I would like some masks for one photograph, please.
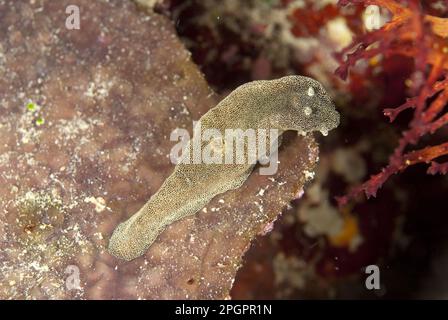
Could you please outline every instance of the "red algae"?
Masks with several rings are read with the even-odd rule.
[[[366,1],[358,0],[353,1],[342,0],[338,3],[343,6],[350,4],[375,5],[387,9],[392,16],[391,20],[379,29],[360,36],[349,46],[338,55],[341,66],[335,72],[343,79],[347,78],[349,69],[359,61],[369,59],[381,54],[385,56],[399,55],[413,58],[415,67],[414,79],[410,81],[410,88],[416,94],[400,107],[384,109],[384,114],[393,122],[402,111],[413,108],[413,117],[408,127],[403,133],[394,152],[389,159],[389,164],[377,174],[371,176],[369,180],[362,184],[351,189],[348,194],[337,198],[340,205],[345,205],[349,200],[357,197],[360,193],[364,192],[368,198],[376,195],[379,188],[393,175],[402,171],[412,165],[419,163],[432,163],[427,172],[431,174],[447,174],[447,164],[433,161],[438,158],[448,154],[447,143],[422,148],[416,150],[408,151],[409,147],[417,145],[424,137],[432,135],[448,123],[448,113],[445,109],[448,102],[448,47],[447,43],[448,33],[448,19],[426,14],[418,1],[405,1],[401,3],[391,0],[370,0]],[[418,82],[417,77],[424,78]]]

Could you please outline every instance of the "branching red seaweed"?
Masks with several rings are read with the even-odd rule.
[[[448,154],[448,142],[411,151],[406,151],[409,147],[420,143],[423,136],[431,135],[448,123],[448,113],[446,109],[448,101],[448,18],[442,18],[429,15],[425,13],[419,1],[413,0],[402,1],[388,0],[340,0],[339,5],[344,6],[349,4],[376,5],[389,11],[392,17],[383,27],[358,37],[338,55],[340,66],[335,73],[346,80],[350,68],[354,66],[358,61],[371,58],[380,54],[385,57],[393,55],[400,55],[413,58],[415,66],[414,76],[411,82],[411,88],[416,95],[395,109],[384,109],[384,113],[392,123],[402,111],[413,108],[413,117],[409,124],[408,129],[404,131],[393,154],[390,156],[388,165],[364,183],[352,189],[345,195],[337,198],[340,207],[364,192],[368,198],[376,195],[377,191],[391,176],[404,170],[409,166],[419,163],[430,163],[427,174],[446,174],[448,170],[448,163],[439,163],[432,160]]]

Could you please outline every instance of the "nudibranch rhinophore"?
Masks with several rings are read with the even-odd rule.
[[[318,81],[304,76],[287,76],[279,79],[264,81],[255,81],[242,85],[232,92],[216,106],[203,115],[199,121],[201,131],[212,129],[223,133],[227,129],[277,130],[280,134],[288,130],[293,130],[302,134],[318,130],[324,135],[339,125],[339,115],[326,91]],[[108,250],[112,255],[128,261],[143,255],[164,229],[170,224],[186,216],[194,214],[206,205],[215,196],[228,190],[240,187],[252,172],[255,165],[253,162],[239,163],[188,163],[180,160],[173,172],[164,182],[160,188],[147,202],[143,207],[126,221],[118,225],[110,238]],[[244,152],[248,159],[248,153],[253,151],[246,142]],[[193,148],[194,136],[186,147]],[[220,152],[228,152],[225,145]]]

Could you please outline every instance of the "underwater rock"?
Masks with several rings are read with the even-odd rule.
[[[0,299],[104,299],[227,298],[243,255],[256,235],[266,231],[285,205],[301,191],[306,180],[304,172],[313,170],[318,151],[312,137],[286,136],[279,155],[280,166],[276,175],[266,177],[254,172],[240,189],[227,192],[211,201],[199,214],[181,220],[168,227],[144,256],[127,263],[111,256],[106,249],[109,237],[115,227],[138,210],[170,174],[174,168],[169,159],[170,150],[175,143],[169,140],[170,132],[179,127],[191,130],[192,122],[216,104],[217,100],[176,35],[171,22],[160,15],[139,11],[132,1],[45,0],[12,2],[0,0],[0,157]],[[65,26],[67,5],[77,5],[81,12],[80,30],[68,30]]]

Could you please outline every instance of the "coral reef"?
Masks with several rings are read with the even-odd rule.
[[[348,55],[334,54],[349,46],[354,48],[343,51],[350,55],[364,36],[379,33],[378,29],[394,19],[387,6],[394,1],[382,1],[378,7],[361,5],[337,5],[338,0],[275,0],[269,1],[201,0],[165,1],[165,11],[176,23],[177,31],[211,85],[219,92],[224,94],[241,83],[256,79],[269,79],[291,74],[304,74],[316,78],[330,91],[342,116],[339,129],[320,142],[320,160],[318,171],[307,173],[316,177],[301,199],[293,202],[275,224],[272,233],[258,240],[245,257],[244,265],[239,271],[231,294],[232,298],[310,298],[333,297],[400,298],[417,296],[423,277],[435,278],[430,262],[446,242],[447,205],[443,199],[448,187],[446,177],[439,175],[425,175],[427,168],[424,164],[416,165],[421,152],[438,154],[446,141],[446,126],[423,136],[417,146],[409,145],[403,152],[405,170],[389,179],[376,198],[347,198],[346,205],[339,207],[335,199],[354,187],[360,195],[364,190],[355,187],[368,179],[368,174],[380,171],[388,161],[403,133],[409,129],[412,113],[410,109],[404,112],[390,125],[383,113],[383,108],[403,105],[407,98],[419,96],[424,78],[418,75],[410,47],[413,42],[399,41],[407,47],[399,47],[395,34],[382,31],[374,44],[359,51],[375,50],[385,34],[398,53],[391,51],[360,59],[353,65],[344,58]],[[431,18],[423,18],[424,37],[444,37],[443,28],[431,29],[430,21],[444,21],[448,15],[446,2],[438,0],[420,1],[420,11]],[[374,262],[381,267],[383,280],[381,292],[367,292],[363,286],[364,267]],[[350,76],[343,80],[333,72],[340,66],[349,63]],[[438,96],[439,92],[425,101],[427,108]],[[412,27],[406,14],[401,21]],[[406,1],[397,1],[399,6],[407,8]],[[427,297],[441,296],[427,290]],[[434,161],[444,163],[442,157]],[[429,68],[423,73],[429,76]],[[433,65],[426,62],[427,69]]]
[[[446,298],[448,284],[444,276],[447,252],[447,125],[447,35],[448,3],[444,0],[342,0],[210,0],[0,1],[0,235],[0,298],[66,298],[79,299],[122,298],[212,298],[257,299],[280,298]],[[341,125],[323,140],[319,135],[319,165],[314,169],[318,151],[313,138],[287,135],[281,148],[279,173],[272,178],[252,175],[242,188],[217,197],[195,217],[184,218],[163,232],[146,255],[127,264],[112,257],[105,249],[113,228],[137,211],[171,173],[169,132],[178,127],[190,130],[192,123],[239,85],[250,81],[279,78],[291,74],[307,75],[320,81],[329,92],[341,115]],[[81,5],[81,31],[64,29],[66,4]],[[364,268],[371,263],[381,268],[381,290],[366,290]],[[314,181],[302,190],[306,179]]]
[[[355,1],[341,0],[339,5],[346,5],[350,3],[368,5],[376,5],[389,10],[392,16],[390,21],[379,29],[360,36],[340,53],[341,65],[336,72],[343,79],[347,78],[349,68],[362,59],[373,59],[379,55],[387,56],[394,55],[400,55],[413,58],[415,65],[415,70],[408,84],[415,96],[411,98],[404,104],[394,109],[388,108],[384,110],[384,114],[393,122],[399,114],[408,109],[414,109],[412,119],[409,123],[409,128],[403,132],[396,148],[389,160],[389,164],[377,174],[370,177],[368,181],[357,187],[351,189],[347,196],[338,197],[339,204],[343,205],[363,191],[367,197],[375,196],[378,190],[390,176],[404,170],[409,166],[419,163],[431,163],[427,172],[431,174],[446,174],[448,170],[448,162],[440,163],[433,160],[448,154],[448,142],[444,142],[417,150],[407,151],[408,147],[416,145],[428,135],[432,135],[448,123],[448,113],[445,109],[448,99],[448,79],[446,78],[448,66],[448,47],[447,43],[448,33],[448,18],[436,17],[425,13],[419,1],[410,0],[403,3],[391,0],[365,1]]]
[[[248,81],[277,78],[289,74],[304,74],[317,79],[327,88],[333,89],[333,71],[338,65],[331,55],[335,47],[341,49],[352,41],[352,32],[339,14],[337,6],[328,1],[273,1],[251,0],[243,2],[235,0],[216,1],[212,0],[199,1],[193,0],[182,1],[170,0],[166,6],[170,8],[170,17],[177,22],[177,30],[187,47],[192,53],[193,59],[201,68],[210,84],[220,92],[224,92]],[[325,32],[316,32],[321,29]]]
[[[317,159],[317,146],[312,137],[286,136],[279,157],[280,169],[274,177],[254,175],[238,190],[227,192],[207,205],[199,215],[179,221],[164,231],[145,256],[126,264],[110,255],[106,251],[107,240],[115,226],[135,212],[160,186],[173,169],[168,156],[173,143],[169,141],[170,132],[177,127],[191,129],[190,125],[218,101],[176,35],[172,23],[161,15],[139,11],[132,2],[119,0],[107,1],[72,0],[10,1],[0,0],[0,98],[0,298],[23,299],[186,298],[227,298],[243,255],[256,235],[268,232],[283,207],[301,191]],[[64,29],[65,9],[69,4],[81,7],[81,31]]]

